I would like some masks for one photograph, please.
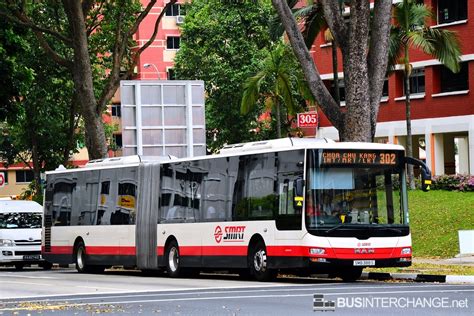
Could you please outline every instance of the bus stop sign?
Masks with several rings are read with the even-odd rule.
[[[298,113],[297,116],[298,127],[318,127],[318,113],[316,112],[307,112],[305,113]]]

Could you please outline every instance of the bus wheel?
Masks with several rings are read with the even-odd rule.
[[[362,268],[349,268],[339,273],[339,277],[345,282],[354,282],[358,280],[361,276],[362,272]]]
[[[179,276],[180,272],[180,268],[179,261],[180,261],[179,254],[179,248],[177,242],[173,239],[169,244],[166,250],[165,256],[166,260],[166,269],[169,276],[175,278]]]
[[[15,264],[15,268],[17,271],[21,271],[24,267],[24,264],[20,263],[16,263],[18,264]]]
[[[256,280],[261,281],[270,281],[276,277],[277,271],[272,269],[268,269],[267,264],[267,256],[265,244],[260,240],[251,251],[249,261],[250,271]]]
[[[89,267],[86,263],[86,253],[85,246],[83,242],[79,242],[76,248],[75,255],[76,270],[80,273],[86,273],[90,271]]]

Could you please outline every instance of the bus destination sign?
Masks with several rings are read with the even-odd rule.
[[[327,165],[350,165],[354,164],[365,165],[397,165],[397,156],[396,152],[378,151],[366,151],[368,150],[360,151],[334,150],[324,150],[322,154],[322,164]]]

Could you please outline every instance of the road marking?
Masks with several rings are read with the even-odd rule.
[[[81,288],[96,289],[96,290],[99,289],[113,290],[117,290],[119,291],[121,290],[116,288],[102,287],[86,286],[76,286],[74,287]]]
[[[40,306],[44,310],[67,308],[84,306],[99,305],[108,305],[146,303],[168,302],[185,301],[221,300],[224,299],[242,299],[265,298],[277,298],[300,297],[313,297],[313,294],[283,294],[281,295],[259,295],[233,296],[201,297],[182,298],[170,299],[143,300],[125,301],[115,302],[117,301],[106,302],[106,301],[86,303],[66,304],[61,304],[45,306]],[[474,292],[474,289],[467,289],[465,290],[448,290],[440,291],[436,290],[402,291],[376,292],[363,292],[355,293],[353,292],[325,293],[325,295],[371,295],[375,294],[381,296],[388,294],[422,293],[457,292]],[[0,309],[0,311],[38,310],[36,305],[32,307],[17,307]]]
[[[5,274],[1,276],[4,277],[20,278],[37,279],[58,279],[60,278],[50,277],[32,276],[30,276],[20,275],[16,273],[8,273],[10,274]]]
[[[121,292],[109,293],[110,295],[106,296],[102,293],[89,293],[83,295],[90,295],[89,297],[65,298],[69,301],[83,301],[87,300],[108,299],[131,298],[139,296],[142,297],[147,297],[159,295],[160,296],[195,295],[216,294],[258,292],[276,292],[289,290],[293,292],[298,291],[309,291],[313,293],[320,291],[327,291],[352,289],[396,289],[419,288],[428,288],[439,287],[441,288],[464,287],[464,285],[442,285],[424,284],[422,285],[407,285],[403,286],[399,285],[389,286],[360,286],[346,287],[317,287],[295,288],[287,289],[289,288],[271,289],[254,289],[250,288],[248,289],[234,290],[231,288],[227,288],[221,291],[216,291],[217,288],[208,288],[203,291],[187,290],[183,290],[182,293],[162,293],[162,291],[157,291],[154,293],[143,291],[145,292],[128,292],[129,295],[113,295],[116,294],[126,294]],[[23,303],[30,302],[35,302],[38,300],[22,300],[20,301],[3,301],[3,303],[10,303],[19,302]],[[77,287],[96,289],[96,287],[78,286]],[[62,297],[51,301],[63,301]],[[328,292],[324,294],[331,295],[334,293]],[[377,293],[387,293],[385,292],[374,292]],[[456,289],[455,291],[463,290],[461,289]],[[352,294],[358,294],[358,292]]]
[[[36,285],[47,286],[51,286],[54,284],[41,283],[25,282],[14,281],[10,281],[6,280],[7,281],[2,281],[2,283],[8,283],[21,284]]]

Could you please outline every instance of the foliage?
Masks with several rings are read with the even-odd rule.
[[[20,199],[23,200],[31,200],[36,202],[42,205],[43,203],[43,190],[37,190],[38,187],[42,187],[41,185],[37,186],[36,182],[34,179],[33,181],[29,183],[27,187],[23,191],[20,195]]]
[[[455,175],[444,175],[433,177],[431,189],[434,190],[462,191],[463,192],[474,191],[474,176],[470,175],[463,175],[457,174]]]
[[[0,2],[0,16],[10,22],[30,30],[34,30],[35,41],[48,58],[67,71],[74,84],[72,104],[77,103],[84,120],[88,151],[91,158],[104,158],[107,154],[106,140],[102,122],[102,113],[117,89],[121,80],[130,78],[140,55],[155,40],[159,23],[167,8],[177,0],[170,0],[160,14],[156,16],[153,32],[148,41],[137,47],[137,43],[133,39],[139,25],[145,18],[158,0],[150,0],[143,9],[139,0],[101,1],[29,1],[10,0]]]
[[[265,53],[262,48],[269,47],[270,43],[268,28],[268,20],[271,15],[271,7],[267,1],[251,2],[226,2],[215,0],[208,1],[196,0],[186,6],[186,19],[182,26],[181,45],[175,59],[175,67],[177,79],[196,80],[203,80],[205,84],[206,98],[206,116],[207,144],[210,151],[214,152],[227,143],[236,143],[260,139],[269,136],[264,133],[256,134],[251,131],[258,127],[254,122],[259,115],[257,109],[244,116],[240,115],[240,102],[243,83],[247,77],[256,72],[259,60],[263,59]]]
[[[289,46],[281,42],[279,42],[267,51],[267,55],[258,66],[258,72],[254,76],[250,77],[245,81],[243,94],[241,104],[241,110],[242,114],[246,114],[252,110],[259,100],[264,106],[267,111],[271,110],[274,116],[277,124],[277,137],[281,137],[281,129],[282,111],[285,118],[285,128],[288,132],[291,122],[288,117],[290,115],[294,116],[302,107],[298,102],[296,92],[299,91],[303,94],[307,91],[306,84],[299,66]],[[274,109],[277,113],[273,113]],[[303,100],[302,104],[305,104]]]
[[[424,256],[454,257],[459,252],[458,235],[457,231],[460,230],[472,229],[474,221],[474,192],[437,191],[423,192],[419,190],[412,190],[408,192],[410,215],[410,223],[413,242],[413,252],[415,257]]]

